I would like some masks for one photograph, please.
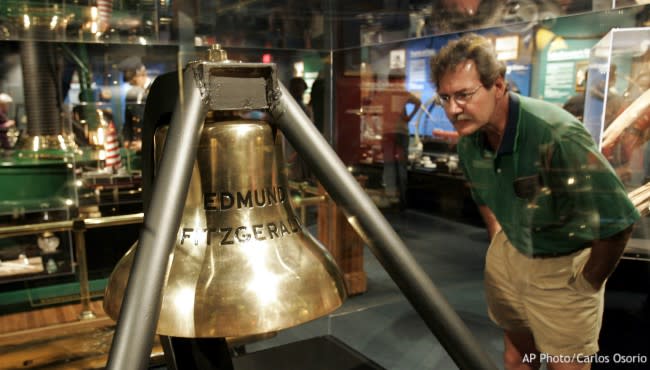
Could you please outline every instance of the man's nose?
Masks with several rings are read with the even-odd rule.
[[[462,112],[463,108],[452,98],[447,103],[445,108],[449,114],[455,115]]]

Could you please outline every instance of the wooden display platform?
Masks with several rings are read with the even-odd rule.
[[[105,316],[94,319],[77,321],[9,333],[0,335],[0,370],[31,369],[66,370],[96,370],[105,368],[115,328],[115,321]],[[299,341],[263,350],[239,355],[232,358],[234,370],[270,369],[275,370],[329,370],[333,369],[384,370],[379,365],[331,335],[327,335]],[[158,335],[155,339],[150,358],[150,368],[155,369],[166,368],[164,354]]]
[[[71,369],[103,369],[106,365],[116,323],[106,316],[101,308],[101,301],[93,301],[91,306],[98,318],[79,321],[80,304],[47,308],[9,315],[0,316],[0,327],[3,332],[0,336],[0,370],[19,369],[46,369],[50,370]],[[163,362],[163,352],[157,337],[151,355],[152,366]]]

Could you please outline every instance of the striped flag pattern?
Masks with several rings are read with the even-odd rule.
[[[102,31],[106,31],[110,25],[110,21],[112,13],[113,0],[97,0],[98,16],[100,25],[102,26]]]
[[[104,148],[106,153],[105,162],[105,167],[108,171],[110,169],[115,172],[122,167],[121,161],[119,144],[117,136],[117,131],[113,122],[109,122],[106,132],[106,136],[104,144]]]

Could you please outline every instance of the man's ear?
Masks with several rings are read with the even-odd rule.
[[[507,84],[504,78],[503,77],[499,77],[494,81],[494,86],[497,92],[497,97],[501,97],[504,96],[507,91]]]

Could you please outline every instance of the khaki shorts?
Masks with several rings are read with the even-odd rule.
[[[590,247],[566,256],[547,258],[532,258],[521,253],[511,245],[504,232],[500,231],[492,240],[486,256],[485,280],[486,296],[490,318],[498,325],[507,331],[518,331],[527,330],[532,332],[537,348],[540,352],[552,355],[595,354],[598,350],[598,338],[602,321],[604,301],[604,286],[598,291],[582,276],[582,270],[591,252]]]

